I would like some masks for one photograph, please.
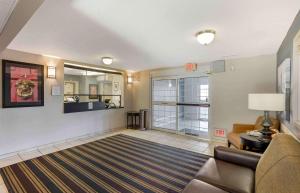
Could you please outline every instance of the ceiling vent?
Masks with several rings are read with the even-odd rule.
[[[218,73],[225,72],[225,60],[216,60],[218,61],[214,61],[209,64],[209,69],[205,71],[206,74],[210,75]]]

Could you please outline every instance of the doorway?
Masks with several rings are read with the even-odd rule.
[[[174,78],[152,79],[152,128],[173,132],[180,134],[196,136],[205,139],[209,139],[209,84],[208,77],[204,76],[200,77],[186,77]]]

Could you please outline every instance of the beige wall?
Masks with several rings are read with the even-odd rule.
[[[141,72],[135,73],[134,78],[134,82],[132,86],[132,92],[133,98],[132,109],[134,110],[145,109],[149,109],[150,107],[150,71],[143,71]]]
[[[226,63],[226,72],[212,75],[210,79],[211,95],[211,128],[225,128],[227,131],[231,131],[233,123],[254,123],[258,115],[262,115],[262,112],[248,110],[248,93],[272,93],[276,92],[276,60],[275,55],[269,55],[267,56],[262,56],[247,58],[227,60]]]
[[[50,94],[52,85],[61,85],[61,91],[63,94],[63,60],[58,60],[45,57],[38,55],[10,50],[6,50],[0,54],[0,59],[6,59],[45,65],[45,105],[41,107],[11,108],[12,109],[0,108],[0,155],[45,144],[47,144],[67,139],[97,132],[102,132],[109,131],[116,128],[123,128],[125,125],[125,115],[126,109],[121,109],[74,113],[66,114],[63,113],[63,95],[59,96],[51,96]],[[57,69],[57,79],[46,79],[46,65],[50,64],[56,65]],[[131,98],[126,96],[130,95],[125,88],[125,106],[130,105]],[[1,92],[0,97],[3,97]]]
[[[251,93],[276,92],[276,59],[275,55],[267,55],[248,58],[226,60],[226,72],[210,75],[210,101],[211,105],[210,112],[210,128],[224,128],[229,132],[232,128],[232,124],[236,122],[245,123],[254,123],[258,115],[262,115],[262,112],[248,110],[248,94]],[[204,72],[208,70],[207,64],[199,65],[197,72],[186,73],[183,67],[172,68],[168,69],[161,69],[150,71],[145,71],[135,74],[137,81],[133,85],[133,102],[132,106],[136,110],[143,108],[150,108],[150,83],[151,77],[172,76],[207,76]]]
[[[66,114],[63,113],[63,96],[51,96],[50,94],[52,85],[60,85],[63,89],[63,60],[52,59],[38,55],[9,50],[6,50],[0,54],[0,59],[6,59],[40,64],[44,65],[53,64],[57,66],[57,78],[54,80],[45,78],[45,107],[39,107],[15,108],[10,109],[0,108],[0,155],[37,146],[97,132],[103,132],[111,130],[115,128],[120,128],[125,126],[125,112],[130,109],[150,108],[150,85],[151,76],[174,75],[184,74],[184,68],[178,68],[140,72],[135,74],[135,84],[129,85],[125,82],[125,109],[117,110],[108,110]],[[226,61],[226,66],[227,70],[225,73],[215,74],[210,77],[211,91],[211,127],[225,128],[230,130],[233,122],[237,122],[252,123],[261,112],[248,111],[247,106],[247,94],[251,92],[275,92],[275,56],[260,56],[258,57],[230,60]],[[203,68],[200,67],[198,72],[192,73],[193,75],[204,75]],[[231,66],[235,66],[233,71],[229,70]],[[2,94],[0,94],[0,102],[1,100]]]

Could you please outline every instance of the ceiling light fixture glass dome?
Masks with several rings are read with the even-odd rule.
[[[213,30],[205,30],[198,32],[196,35],[198,42],[203,45],[207,45],[211,43],[212,43],[215,38],[216,32]]]
[[[113,58],[109,57],[102,57],[102,62],[107,65],[111,65],[113,62]]]

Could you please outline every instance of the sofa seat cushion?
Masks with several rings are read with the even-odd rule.
[[[199,180],[194,179],[186,186],[182,193],[228,193],[218,188],[204,182]]]
[[[210,158],[204,165],[196,175],[196,179],[201,180],[212,185],[229,192],[234,193],[254,193],[254,178],[255,174],[252,169],[237,165],[226,162],[212,158]]]

